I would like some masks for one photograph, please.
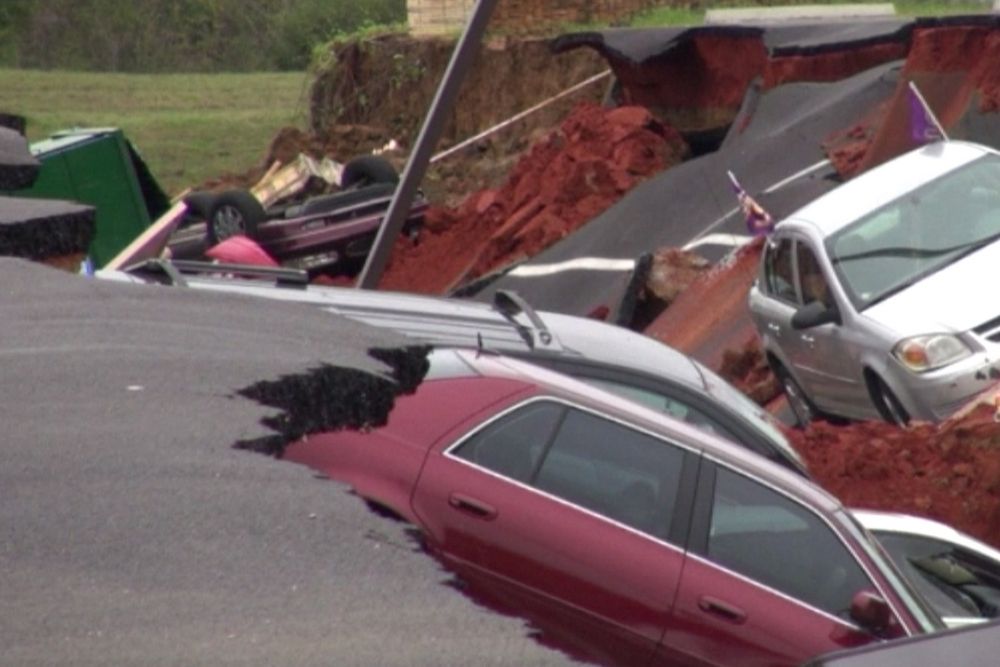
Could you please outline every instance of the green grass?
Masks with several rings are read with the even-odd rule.
[[[26,116],[28,141],[43,139],[55,131],[76,127],[120,127],[139,151],[168,195],[227,173],[242,173],[263,159],[269,143],[279,128],[286,126],[306,127],[308,75],[304,73],[202,74],[143,75],[0,69],[0,111]]]

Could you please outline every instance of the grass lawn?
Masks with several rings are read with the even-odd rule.
[[[307,91],[309,79],[306,73],[198,74],[144,75],[0,69],[0,111],[26,116],[29,142],[44,138],[55,131],[76,127],[120,127],[139,151],[168,195],[222,174],[243,172],[260,161],[277,129],[287,126],[305,127],[308,106]]]

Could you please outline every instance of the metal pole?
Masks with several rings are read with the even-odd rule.
[[[477,51],[497,0],[478,0],[472,12],[468,23],[455,49],[426,117],[422,128],[394,194],[382,224],[356,284],[358,288],[372,288],[376,287],[384,271],[393,243],[401,230],[426,171],[432,153],[440,137],[445,120],[452,109],[463,79]]]

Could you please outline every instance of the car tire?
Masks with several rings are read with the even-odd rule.
[[[895,395],[885,381],[873,374],[869,377],[869,387],[872,401],[884,421],[904,428],[910,422],[910,416],[908,412]]]
[[[779,364],[775,366],[775,373],[782,388],[794,417],[797,427],[804,428],[819,416],[818,410],[801,387],[784,367]]]
[[[343,189],[364,187],[380,183],[387,183],[396,184],[399,180],[399,176],[396,170],[388,160],[379,156],[369,155],[363,155],[350,160],[344,167],[341,174],[340,187]]]
[[[212,201],[206,216],[206,238],[208,245],[212,246],[233,236],[242,234],[252,239],[256,237],[259,224],[265,219],[266,214],[259,200],[246,190],[231,190],[219,194]]]

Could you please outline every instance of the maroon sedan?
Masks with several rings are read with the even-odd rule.
[[[369,430],[323,433],[290,445],[284,456],[348,483],[367,501],[420,527],[427,545],[486,602],[529,618],[542,630],[543,638],[578,657],[615,665],[795,665],[828,651],[940,629],[940,621],[906,585],[874,543],[837,501],[807,480],[742,448],[575,380],[522,362],[473,351],[437,350],[432,355],[432,369],[415,394],[399,398],[386,426]]]

